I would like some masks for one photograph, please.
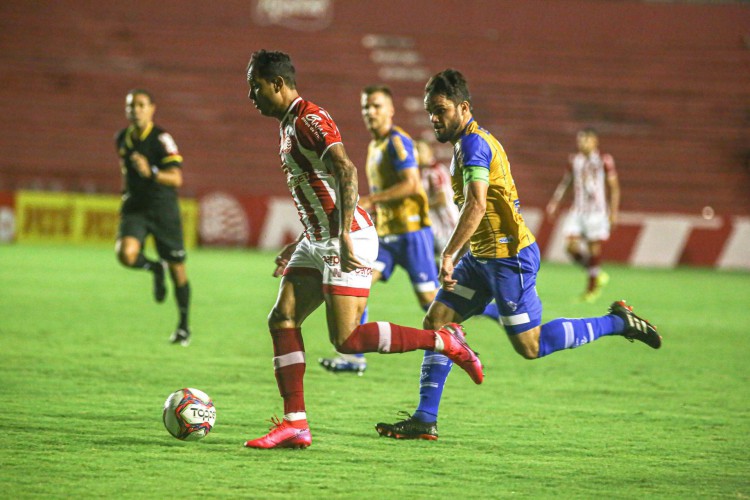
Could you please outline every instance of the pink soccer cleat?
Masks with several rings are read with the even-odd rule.
[[[310,446],[311,442],[311,435],[309,427],[300,428],[294,427],[291,423],[286,420],[279,420],[276,416],[271,419],[272,426],[269,433],[259,438],[245,442],[244,447],[265,449],[280,448],[292,448],[301,449]]]
[[[461,325],[454,323],[449,323],[436,332],[440,336],[443,341],[444,345],[442,353],[467,372],[473,381],[477,384],[481,384],[484,377],[482,365],[477,355],[468,345],[465,340],[465,333]]]

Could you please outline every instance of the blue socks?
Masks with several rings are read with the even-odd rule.
[[[420,388],[420,402],[413,416],[417,420],[425,422],[433,422],[437,421],[438,410],[441,399],[444,386],[451,369],[453,362],[444,355],[433,351],[425,350],[423,360],[421,367]],[[423,308],[427,310],[429,306]]]
[[[574,319],[562,318],[553,320],[541,326],[541,330],[539,342],[539,358],[560,350],[577,347],[593,341],[602,336],[622,333],[625,328],[624,322],[620,317],[612,314],[600,317]]]

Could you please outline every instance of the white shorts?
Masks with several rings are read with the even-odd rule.
[[[312,272],[322,274],[322,292],[329,294],[368,297],[372,282],[372,267],[378,253],[378,236],[374,227],[369,227],[350,233],[355,257],[365,266],[349,273],[342,273],[340,265],[340,244],[338,238],[319,241],[311,241],[305,238],[300,241],[295,249],[285,270],[283,275]]]
[[[596,212],[583,214],[572,211],[567,216],[563,229],[564,236],[582,238],[591,241],[605,241],[609,239],[610,233],[610,227],[609,218],[607,213]]]

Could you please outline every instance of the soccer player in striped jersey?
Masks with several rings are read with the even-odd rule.
[[[442,253],[440,275],[442,286],[424,321],[425,329],[447,322],[460,322],[480,312],[494,298],[500,310],[500,320],[515,350],[526,359],[537,359],[564,349],[579,347],[603,336],[619,335],[631,340],[639,340],[654,348],[661,347],[661,338],[654,327],[634,314],[624,301],[613,302],[605,316],[579,319],[558,318],[542,325],[542,305],[536,291],[536,278],[540,263],[538,246],[521,213],[519,198],[505,151],[499,141],[473,119],[470,93],[465,78],[456,70],[448,69],[430,78],[425,89],[424,104],[438,141],[452,144],[454,152],[451,166],[452,180],[457,202],[461,208],[458,222]],[[400,439],[437,439],[437,416],[443,385],[448,374],[443,364],[423,363],[419,406],[414,414],[394,424],[378,423],[375,428],[380,435]],[[455,256],[468,241],[471,250],[454,263]],[[434,391],[424,390],[426,380]]]
[[[584,302],[593,302],[600,296],[602,287],[610,280],[608,274],[600,269],[602,246],[609,238],[610,232],[616,223],[620,199],[620,188],[614,160],[612,155],[601,153],[598,148],[598,135],[595,129],[589,127],[579,131],[577,135],[577,153],[570,156],[568,168],[556,189],[547,207],[547,212],[551,218],[555,216],[560,202],[572,184],[574,196],[573,205],[565,221],[563,229],[566,239],[566,250],[572,259],[587,271],[587,287],[581,298]]]
[[[244,445],[251,448],[304,448],[312,443],[306,416],[303,385],[305,354],[301,325],[321,304],[325,304],[329,339],[338,351],[346,354],[371,352],[394,353],[422,349],[442,353],[465,370],[478,385],[483,379],[482,367],[476,355],[464,341],[462,327],[457,324],[444,325],[437,329],[416,329],[385,322],[358,324],[366,306],[372,279],[372,267],[378,252],[377,233],[367,212],[357,205],[357,170],[347,155],[338,128],[330,115],[323,108],[301,98],[297,90],[295,69],[288,54],[261,50],[253,53],[247,68],[248,97],[262,115],[275,118],[279,121],[281,167],[304,229],[297,241],[285,247],[277,258],[275,275],[282,276],[277,300],[268,317],[274,352],[273,364],[278,387],[284,403],[283,419],[274,419],[270,432],[259,438],[247,441]]]

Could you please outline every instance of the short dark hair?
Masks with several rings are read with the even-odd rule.
[[[155,101],[152,94],[147,90],[140,88],[134,88],[129,91],[127,95],[133,95],[131,96],[139,95],[143,95],[147,97],[149,99],[150,103],[154,104],[156,102]]]
[[[425,87],[425,96],[436,95],[443,95],[447,99],[457,105],[464,101],[468,102],[471,110],[471,97],[466,80],[462,74],[458,71],[453,69],[447,69],[438,73],[429,79]]]
[[[578,132],[585,135],[592,135],[598,137],[598,133],[597,129],[592,126],[588,126],[581,128]]]
[[[373,84],[375,85],[370,85],[363,88],[362,93],[368,96],[378,92],[385,94],[387,96],[393,101],[393,96],[390,87],[384,84]]]
[[[269,81],[277,77],[282,77],[287,86],[292,89],[296,89],[296,71],[288,54],[278,51],[269,51],[262,49],[252,54],[246,70],[249,78],[250,65],[254,67],[258,75],[264,79]]]

